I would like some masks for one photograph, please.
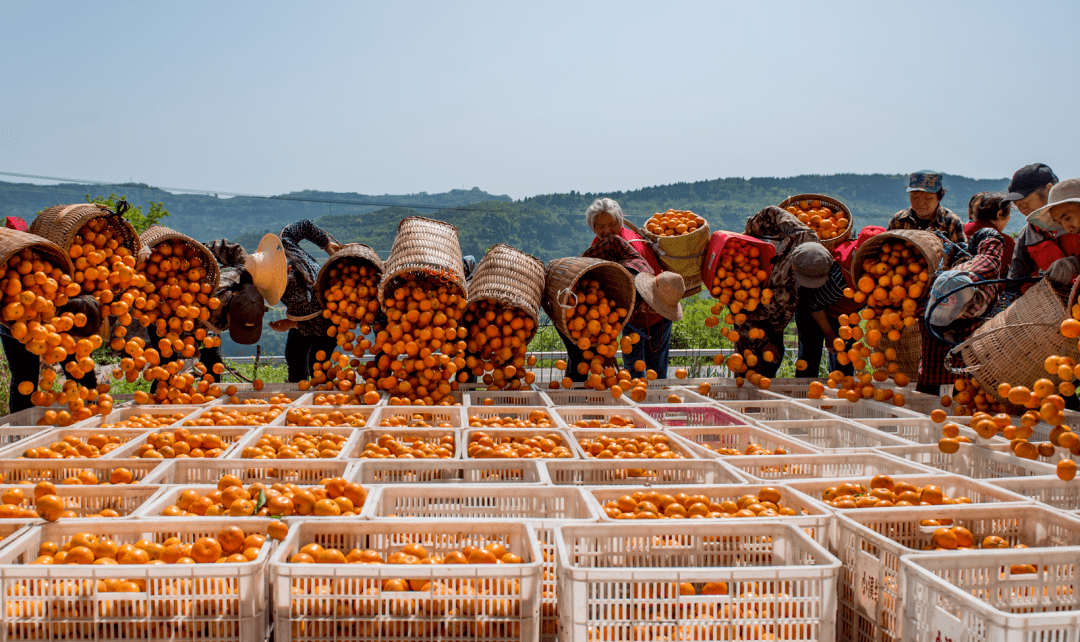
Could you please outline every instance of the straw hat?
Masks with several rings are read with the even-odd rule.
[[[260,293],[269,305],[274,305],[279,302],[286,288],[288,280],[287,269],[287,259],[281,242],[277,235],[270,233],[263,237],[256,252],[248,255],[245,259],[245,268]]]
[[[682,318],[683,312],[680,301],[685,292],[685,284],[682,276],[676,272],[666,271],[657,276],[642,272],[635,277],[635,286],[637,291],[649,306],[659,314],[669,320],[676,321]]]
[[[1031,213],[1027,218],[1028,222],[1044,230],[1052,232],[1061,232],[1065,230],[1051,218],[1051,211],[1054,207],[1066,203],[1080,203],[1080,179],[1068,179],[1055,184],[1049,192],[1047,205]]]

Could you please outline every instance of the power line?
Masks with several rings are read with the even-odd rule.
[[[277,200],[334,204],[355,205],[377,207],[399,207],[422,210],[476,212],[498,212],[492,209],[469,207],[453,207],[395,203],[386,203],[372,202],[278,195],[274,196],[198,189],[133,185],[129,183],[119,183],[82,179],[65,178],[0,171],[0,175],[51,181],[105,186],[112,187],[121,187],[127,189],[147,189],[171,192],[176,192],[214,196],[244,197],[268,200]]]

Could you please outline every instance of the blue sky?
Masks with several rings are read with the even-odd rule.
[[[310,189],[392,194],[474,187],[519,198],[541,193],[615,190],[724,177],[787,176],[808,173],[900,173],[927,167],[974,177],[1005,177],[1027,162],[1048,162],[1062,178],[1080,176],[1080,2],[756,2],[658,3],[634,2],[42,2],[0,0],[0,171],[264,194]]]

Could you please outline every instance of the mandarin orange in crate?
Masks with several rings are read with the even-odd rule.
[[[467,410],[469,426],[475,428],[557,428],[561,427],[553,417],[550,410],[546,408],[517,408],[513,407],[503,408],[491,406],[493,407],[472,407]]]
[[[146,481],[164,462],[150,460],[132,461],[128,460],[120,461],[100,458],[95,462],[73,461],[65,459],[13,459],[5,461],[1,481],[12,484],[36,484],[41,481],[48,481],[58,485],[117,485],[147,483],[154,484],[162,482]]]
[[[527,346],[539,325],[541,300],[544,294],[545,268],[543,261],[505,244],[496,244],[484,255],[471,277],[469,285],[469,298],[464,320],[468,330],[466,367],[492,389],[518,390],[533,384],[536,374],[527,371],[527,366],[535,366],[536,358],[527,356]],[[468,373],[458,373],[459,381],[465,381]]]
[[[848,207],[839,200],[825,195],[815,194],[801,194],[789,197],[780,203],[779,207],[790,213],[812,229],[825,246],[829,249],[851,236],[852,230],[852,214]]]
[[[136,449],[125,448],[123,452],[125,456],[137,457],[145,459],[204,458],[210,459],[225,456],[232,448],[247,436],[248,429],[239,427],[216,427],[210,430],[202,430],[198,428],[179,427],[148,433],[143,444]]]
[[[289,426],[344,426],[358,428],[366,427],[373,413],[373,409],[361,406],[335,406],[331,408],[297,406],[286,409],[284,425]]]
[[[557,430],[541,432],[542,429],[517,429],[495,428],[493,429],[470,429],[465,431],[464,456],[473,459],[563,459],[579,458],[579,454],[573,447],[569,436],[565,431]]]
[[[357,443],[361,450],[355,457],[362,459],[374,460],[379,459],[451,459],[457,456],[457,431],[452,429],[380,429],[366,430],[361,433]]]
[[[237,447],[228,453],[228,458],[290,460],[295,459],[327,459],[352,457],[357,448],[360,429],[341,427],[295,427],[271,426],[257,429],[249,434]]]
[[[24,459],[96,459],[101,457],[114,458],[127,456],[135,448],[142,437],[148,433],[143,429],[119,429],[104,431],[100,429],[58,428],[44,431],[5,448],[0,452],[3,456]]]

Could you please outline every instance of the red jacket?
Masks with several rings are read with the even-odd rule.
[[[664,271],[663,267],[659,262],[657,256],[649,243],[635,232],[627,227],[623,226],[619,234],[623,238],[628,241],[635,250],[642,256],[657,275]],[[600,239],[595,237],[591,245],[595,245]]]
[[[1002,261],[1001,275],[1004,276],[1008,274],[1009,269],[1015,249],[1016,243],[1014,238],[1003,232],[1000,233],[1003,238],[1004,246]],[[971,237],[978,229],[995,227],[990,222],[984,221],[969,221],[964,226],[965,235],[970,239]]]

